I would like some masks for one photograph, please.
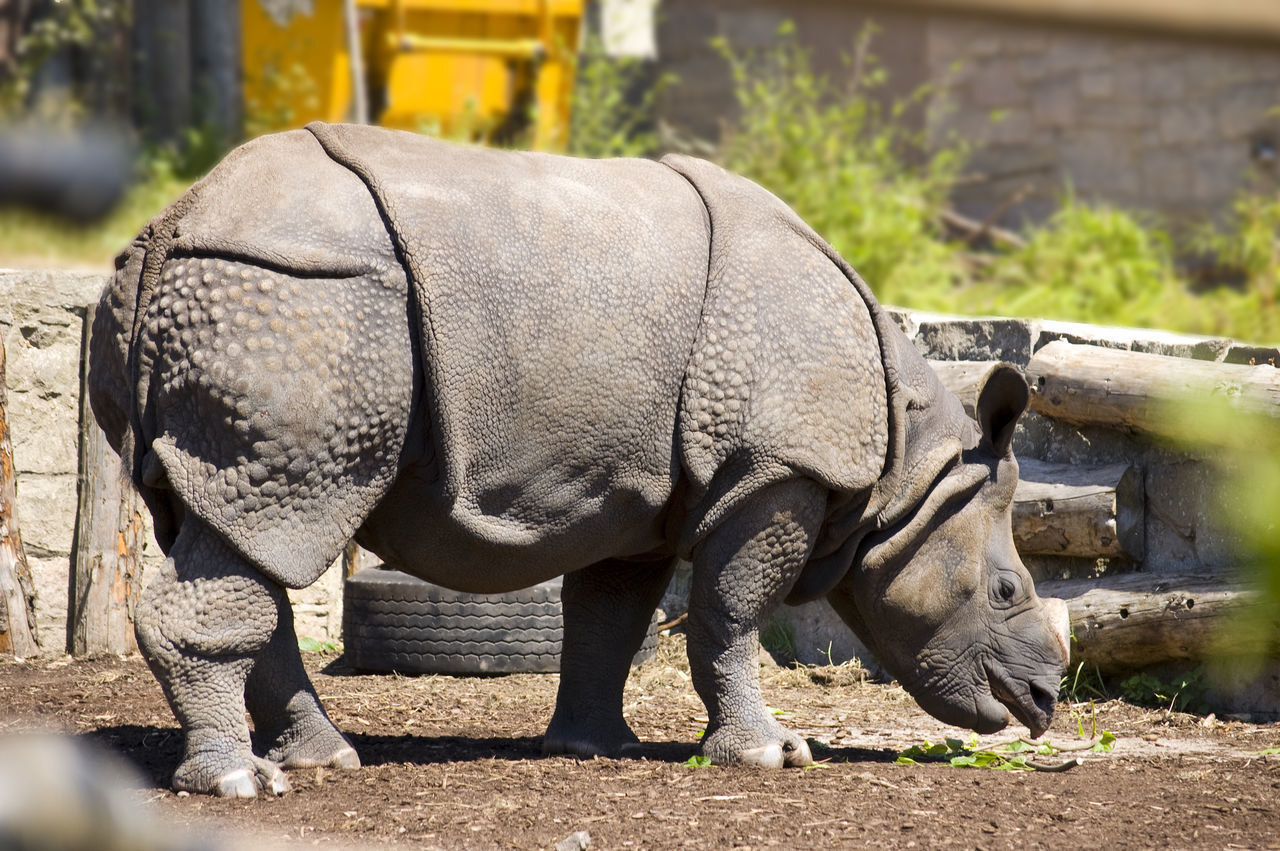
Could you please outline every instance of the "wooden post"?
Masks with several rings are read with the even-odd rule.
[[[36,625],[34,585],[22,542],[16,514],[16,474],[11,440],[7,420],[7,394],[5,374],[5,355],[3,341],[0,341],[0,651],[21,658],[39,654],[40,650]]]
[[[1143,477],[1140,468],[1125,464],[1089,468],[1049,464],[1028,459],[1020,462],[1020,480],[1014,497],[1013,526],[1015,545],[1020,553],[1030,555],[1057,555],[1096,558],[1121,557],[1140,562],[1145,555],[1144,496]]]
[[[96,305],[88,307],[82,339],[78,507],[69,583],[67,630],[67,651],[76,656],[131,653],[137,650],[133,627],[133,617],[140,588],[143,521],[140,499],[130,482],[123,476],[119,456],[111,449],[90,408],[87,391],[87,353]]]
[[[1082,663],[1105,674],[1127,672],[1156,664],[1180,660],[1202,660],[1215,655],[1229,656],[1274,651],[1275,637],[1280,634],[1280,617],[1263,609],[1263,598],[1242,583],[1223,576],[1196,574],[1125,573],[1090,579],[1045,581],[1037,584],[1037,593],[1043,597],[1059,597],[1067,602],[1073,634],[1071,666]],[[1267,636],[1268,618],[1271,634]]]
[[[341,559],[342,563],[343,580],[345,581],[364,567],[364,550],[353,540],[348,542],[344,548]]]
[[[1169,414],[1174,406],[1222,399],[1235,409],[1280,418],[1280,370],[1269,365],[1251,366],[1216,363],[1054,341],[1035,353],[1026,370],[1032,391],[1030,406],[1039,413],[1070,422],[1125,427],[1159,435],[1178,437],[1180,422]]]
[[[134,31],[136,68],[134,102],[141,123],[150,138],[164,142],[179,143],[183,131],[191,125],[192,68],[190,0],[137,0],[134,4]]]

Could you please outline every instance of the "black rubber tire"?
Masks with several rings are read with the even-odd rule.
[[[343,632],[346,661],[358,670],[404,673],[486,674],[526,672],[559,672],[562,641],[561,578],[506,594],[479,595],[453,591],[394,570],[377,568],[362,570],[349,577],[344,586]],[[656,654],[658,613],[654,615],[643,643],[631,664],[637,665]]]

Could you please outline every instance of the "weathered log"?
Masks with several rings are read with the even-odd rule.
[[[1030,405],[1037,412],[1073,423],[1089,423],[1128,428],[1176,438],[1181,431],[1178,417],[1169,415],[1178,405],[1199,404],[1219,400],[1240,411],[1280,418],[1280,370],[1269,365],[1251,366],[1216,363],[1052,341],[1033,356],[1026,371],[1032,390]]]
[[[972,242],[984,236],[989,237],[993,242],[1017,249],[1026,247],[1026,240],[1015,232],[995,226],[993,222],[982,222],[964,215],[952,209],[943,209],[940,214],[940,218],[943,224],[956,229],[966,234],[966,240]]]
[[[1142,471],[1133,465],[1121,464],[1099,467],[1082,467],[1049,464],[1028,459],[1020,462],[1020,480],[1014,497],[1013,526],[1015,545],[1020,553],[1028,555],[1054,555],[1105,558],[1120,557],[1139,562],[1145,556],[1144,492]]]
[[[1043,581],[1036,586],[1039,596],[1064,598],[1069,610],[1073,635],[1071,666],[1095,667],[1104,674],[1125,672],[1165,662],[1275,652],[1275,636],[1280,635],[1280,613],[1263,608],[1262,598],[1242,582],[1223,575],[1128,573],[1089,579]]]
[[[111,449],[91,410],[88,400],[85,370],[82,366],[80,407],[79,484],[77,514],[69,583],[67,630],[67,651],[76,656],[106,653],[123,654],[137,651],[132,620],[140,590],[143,520],[141,500],[130,482],[123,475],[119,456]],[[82,365],[86,362],[95,306],[91,306],[85,321],[82,342]]]
[[[0,652],[10,653],[19,658],[35,655],[40,652],[35,613],[35,596],[32,576],[23,545],[16,515],[16,473],[11,440],[7,420],[7,399],[4,345],[0,340]]]

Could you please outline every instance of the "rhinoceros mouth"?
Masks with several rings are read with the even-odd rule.
[[[1052,719],[1052,707],[1055,696],[1047,693],[1042,694],[1035,684],[1015,682],[1002,667],[988,662],[985,666],[988,678],[988,686],[993,697],[1007,708],[1016,719],[1030,730],[1032,738],[1040,737],[1049,727]],[[1050,710],[1042,708],[1046,703]]]

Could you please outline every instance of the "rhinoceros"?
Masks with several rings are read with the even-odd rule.
[[[1016,718],[1038,735],[1049,726],[1068,647],[1065,604],[1039,598],[1011,540],[1011,502],[1019,471],[1009,446],[1028,388],[1012,366],[994,370],[979,394],[976,425],[939,381],[853,269],[783,203],[755,183],[695,158],[596,160],[480,149],[370,127],[318,124],[245,143],[147,227],[120,256],[93,325],[88,387],[94,413],[149,508],[166,561],[137,606],[136,637],[186,736],[174,788],[232,797],[287,790],[286,768],[360,765],[356,751],[325,714],[301,662],[285,589],[312,584],[352,538],[398,569],[457,590],[495,594],[563,575],[564,642],[557,704],[542,743],[547,754],[620,755],[638,746],[620,703],[629,665],[679,557],[693,563],[686,638],[693,683],[710,716],[700,748],[713,762],[778,767],[810,763],[809,747],[767,712],[757,681],[757,630],[777,605],[824,598],[927,711],[948,723],[992,733]],[[252,752],[246,707],[266,750]]]

